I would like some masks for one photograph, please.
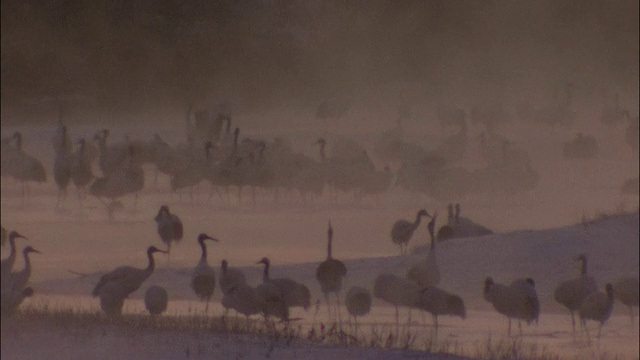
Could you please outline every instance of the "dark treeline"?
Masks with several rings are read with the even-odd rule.
[[[132,110],[142,110],[159,103],[171,103],[182,109],[186,103],[206,103],[212,99],[241,99],[248,108],[268,107],[277,102],[312,107],[320,100],[338,93],[350,96],[404,82],[415,84],[428,96],[450,90],[453,78],[462,77],[472,90],[500,88],[511,82],[522,85],[542,74],[555,81],[587,77],[594,83],[606,78],[624,88],[638,88],[638,0],[530,1],[320,1],[156,0],[136,1],[2,0],[1,5],[2,99],[3,115],[10,107],[20,107],[46,97],[80,95],[91,99],[97,110],[115,107]]]

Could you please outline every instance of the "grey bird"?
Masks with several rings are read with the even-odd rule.
[[[92,291],[92,296],[99,296],[103,290],[104,286],[110,283],[116,283],[121,287],[121,291],[125,294],[125,297],[139,289],[144,282],[152,275],[155,269],[155,262],[153,256],[155,252],[166,253],[168,252],[159,249],[154,246],[150,246],[147,250],[148,266],[143,269],[136,268],[129,266],[121,266],[102,276]]]
[[[146,290],[144,299],[145,307],[151,315],[159,315],[166,311],[168,304],[168,294],[166,290],[162,287],[155,285],[150,287]]]
[[[30,246],[26,246],[23,251],[23,255],[25,263],[23,270],[11,273],[9,279],[9,285],[12,291],[17,292],[21,292],[26,286],[29,280],[32,273],[32,266],[31,261],[29,255],[31,253],[40,253],[39,251]]]
[[[219,281],[221,290],[223,294],[228,294],[232,290],[237,287],[242,285],[246,285],[246,278],[243,272],[238,269],[230,268],[226,259],[221,260],[221,272],[219,276]]]
[[[511,286],[495,283],[490,276],[485,281],[483,295],[486,300],[491,303],[496,311],[508,318],[508,335],[511,336],[511,319],[521,320],[532,321],[538,316],[532,308],[531,301],[528,291],[522,291],[525,285],[519,284]],[[522,332],[520,321],[518,322],[520,332]]]
[[[320,284],[321,290],[325,297],[328,309],[330,314],[329,294],[334,293],[336,296],[336,311],[339,316],[340,296],[339,294],[342,287],[342,282],[347,273],[347,269],[343,262],[337,260],[332,257],[332,250],[333,230],[330,222],[329,222],[327,235],[328,233],[327,258],[317,267],[316,274],[316,278]]]
[[[17,255],[15,241],[15,239],[20,238],[28,239],[27,238],[15,231],[11,231],[8,236],[8,240],[10,245],[10,255],[5,259],[1,261],[1,286],[3,290],[7,285],[8,287],[10,277]]]
[[[428,225],[428,229],[431,241],[430,250],[425,259],[425,260],[413,266],[407,273],[407,278],[413,281],[422,288],[437,285],[440,281],[440,273],[436,257],[435,238],[435,222],[438,214],[436,211]]]
[[[170,254],[172,243],[180,241],[183,237],[183,223],[177,215],[170,213],[169,209],[167,205],[162,205],[160,208],[158,213],[154,219],[157,224],[157,230],[163,243],[167,246],[167,253]]]
[[[206,301],[205,313],[207,312],[210,299],[214,292],[216,284],[216,277],[214,269],[208,264],[207,255],[207,249],[204,240],[210,240],[218,242],[218,240],[202,232],[198,237],[198,242],[202,251],[201,257],[198,263],[194,269],[191,284],[193,290],[200,299]]]
[[[356,325],[356,335],[357,333],[357,317],[367,315],[370,311],[372,302],[372,298],[370,292],[366,289],[362,287],[357,286],[353,286],[348,290],[345,301],[345,304],[350,315],[354,317],[354,321]]]
[[[613,283],[613,287],[615,298],[623,304],[629,308],[631,319],[632,328],[634,324],[634,314],[633,307],[638,307],[639,303],[639,280],[637,276],[631,276],[629,277],[624,277],[620,278]]]
[[[0,298],[1,318],[3,321],[7,320],[13,316],[26,297],[27,298],[32,296],[34,292],[30,286],[19,291],[7,290],[3,290]]]
[[[577,311],[584,298],[593,292],[597,291],[597,285],[595,279],[591,276],[587,274],[587,260],[586,255],[582,254],[575,259],[577,261],[581,261],[581,269],[579,277],[561,282],[555,290],[554,295],[555,300],[566,307],[571,313],[573,333],[575,337],[575,319],[574,312]]]
[[[443,315],[458,316],[465,320],[466,316],[466,311],[462,298],[439,288],[434,286],[425,287],[421,292],[418,304],[418,308],[432,314],[435,326],[435,333],[437,334],[439,325],[438,324],[438,316]]]
[[[271,283],[280,289],[285,303],[287,307],[301,307],[307,310],[310,306],[310,294],[309,290],[305,285],[288,278],[277,278],[273,279],[269,277],[270,262],[268,258],[264,257],[256,264],[264,264],[263,283]]]
[[[588,330],[586,326],[586,320],[594,320],[600,323],[597,338],[600,338],[603,325],[608,320],[612,313],[615,300],[613,287],[610,283],[606,283],[605,292],[593,292],[583,299],[578,309],[578,311],[581,321],[583,329],[584,328],[587,335],[588,342],[590,343],[590,339]]]
[[[391,231],[391,237],[394,244],[398,244],[400,246],[401,254],[405,254],[407,245],[413,234],[419,225],[423,216],[427,216],[430,217],[426,210],[423,209],[417,212],[416,218],[414,222],[410,222],[406,220],[399,220],[396,222],[394,224]]]

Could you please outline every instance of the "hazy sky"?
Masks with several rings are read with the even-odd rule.
[[[46,2],[32,1],[2,1],[2,104],[3,122],[7,114],[35,112],[35,102],[47,97],[75,95],[85,99],[76,101],[96,111],[142,112],[150,108],[184,109],[189,102],[203,107],[227,100],[253,111],[281,107],[315,108],[323,99],[340,96],[357,103],[402,103],[452,101],[511,101],[520,96],[533,97],[534,101],[546,101],[569,81],[581,85],[583,99],[589,104],[594,99],[602,103],[603,91],[621,91],[621,100],[638,98],[638,0],[594,1],[380,1],[191,1],[92,1],[79,4],[73,1],[54,0]]]

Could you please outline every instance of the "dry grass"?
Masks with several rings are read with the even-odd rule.
[[[397,349],[435,354],[445,354],[471,357],[477,359],[519,359],[544,360],[559,359],[560,356],[551,352],[545,347],[523,344],[520,338],[501,339],[495,340],[490,337],[483,343],[477,343],[466,348],[457,342],[446,339],[439,341],[433,332],[429,335],[420,334],[418,330],[405,326],[401,327],[397,330],[395,324],[370,325],[369,332],[361,326],[360,332],[353,324],[345,322],[341,327],[337,322],[329,324],[314,322],[311,326],[299,324],[295,321],[287,322],[266,323],[261,318],[249,319],[233,315],[208,317],[199,315],[172,315],[150,316],[146,314],[124,314],[118,317],[109,317],[100,312],[78,308],[60,307],[52,307],[44,302],[30,306],[26,306],[13,318],[8,326],[26,326],[43,324],[62,329],[71,334],[76,334],[80,336],[104,335],[108,332],[127,335],[148,334],[170,331],[199,338],[209,333],[228,335],[232,334],[249,336],[263,342],[270,352],[276,347],[285,347],[293,344],[302,345],[308,344],[341,347],[355,347],[381,349]]]

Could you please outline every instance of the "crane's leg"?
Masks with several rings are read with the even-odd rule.
[[[585,319],[581,319],[581,323],[585,331],[587,337],[587,341],[589,345],[591,344],[590,337],[588,330],[588,328],[586,326],[586,321]]]
[[[205,317],[209,316],[208,315],[209,299],[206,300],[205,311]]]
[[[518,319],[518,325],[519,331],[519,335],[522,336],[522,330],[521,321],[522,320]]]
[[[571,311],[572,325],[573,333],[574,341],[575,339],[576,332],[575,325],[575,317],[573,311]]]
[[[336,298],[337,300],[336,309],[339,325],[341,331],[342,329],[342,324],[340,307],[341,305],[340,298],[338,292],[336,292]]]
[[[159,170],[156,165],[156,168],[154,176],[154,182],[153,184],[154,190],[157,190],[158,187],[157,186],[159,171]]]
[[[512,318],[508,317],[508,337],[511,337],[511,319]]]
[[[433,319],[435,326],[435,337],[437,340],[438,328],[439,328],[438,319],[436,315],[433,315]]]
[[[395,312],[396,318],[396,337],[400,336],[399,335],[399,310],[397,304],[395,307],[396,314]]]
[[[358,325],[357,316],[354,316],[354,324],[355,328],[354,333],[355,331],[355,336],[357,339],[358,331]]]
[[[252,202],[254,209],[256,205],[256,191],[255,186],[253,186],[251,187],[252,191]]]
[[[329,300],[329,295],[328,293],[324,293],[328,315],[329,320],[331,320],[331,308]]]
[[[597,338],[600,339],[601,335],[601,330],[603,326],[603,322],[600,322],[600,324],[598,330],[598,334]]]

